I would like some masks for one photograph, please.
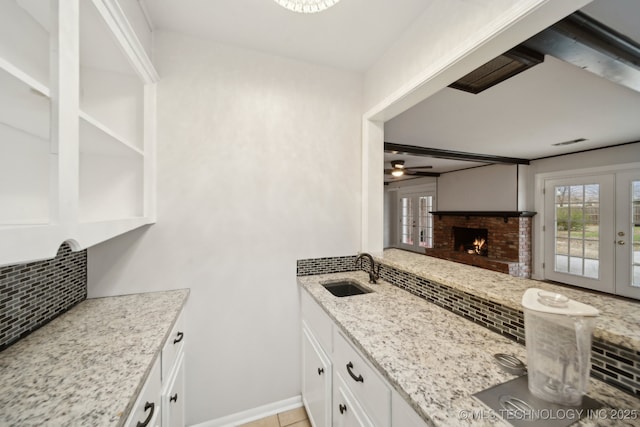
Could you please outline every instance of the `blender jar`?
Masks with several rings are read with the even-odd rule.
[[[581,404],[583,395],[587,393],[590,369],[591,341],[594,322],[599,313],[596,308],[567,298],[563,295],[530,287],[523,296],[522,303],[524,308],[525,330],[528,370],[528,388],[533,395],[546,401],[563,405],[576,406]]]

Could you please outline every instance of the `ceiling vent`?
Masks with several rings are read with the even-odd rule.
[[[448,86],[452,88],[475,94],[479,93],[536,65],[544,61],[544,56],[536,51],[523,46],[519,45],[479,67],[466,75],[457,81]]]

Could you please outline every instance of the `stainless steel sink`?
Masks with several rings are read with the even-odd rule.
[[[323,288],[324,287],[336,297],[343,297],[364,294],[372,292],[371,290],[361,285],[357,282],[353,280],[345,280],[335,281],[322,283]]]

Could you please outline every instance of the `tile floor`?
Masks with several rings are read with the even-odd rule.
[[[303,406],[292,410],[280,413],[248,423],[244,424],[238,427],[311,427],[307,414]]]

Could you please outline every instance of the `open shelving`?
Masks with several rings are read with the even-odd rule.
[[[0,228],[50,223],[50,174],[55,171],[55,156],[50,153],[50,126],[51,104],[49,86],[49,35],[47,23],[50,13],[47,2],[3,0],[0,4],[0,25],[5,35],[0,41]]]
[[[54,257],[61,242],[68,241],[74,250],[86,248],[155,220],[155,87],[158,77],[149,58],[150,29],[144,22],[144,11],[135,9],[140,4],[127,0],[0,0],[0,26],[4,29],[0,44],[0,242],[0,266]],[[135,15],[132,27],[121,5],[121,1],[126,3],[126,11]]]

